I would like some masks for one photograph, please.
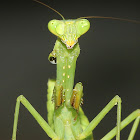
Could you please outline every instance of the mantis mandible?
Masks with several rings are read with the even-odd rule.
[[[97,17],[93,16],[82,18],[66,20],[60,13],[47,5],[46,5],[41,2],[33,0],[44,5],[48,7],[58,13],[64,20],[52,20],[48,23],[48,27],[49,31],[58,37],[53,50],[50,54],[48,59],[52,63],[57,65],[57,75],[56,80],[48,80],[48,93],[47,97],[48,99],[47,103],[48,117],[48,124],[33,107],[23,95],[20,95],[17,99],[17,104],[16,102],[13,130],[12,140],[16,140],[16,134],[18,121],[18,117],[20,105],[21,102],[33,116],[39,124],[49,137],[53,140],[83,140],[81,139],[90,140],[94,140],[92,132],[109,111],[117,104],[117,120],[116,127],[112,129],[109,133],[104,136],[101,140],[109,140],[116,136],[116,140],[120,140],[120,131],[124,128],[130,123],[135,120],[129,136],[127,140],[132,140],[135,134],[139,123],[140,115],[140,109],[133,112],[126,118],[121,122],[121,98],[117,95],[113,98],[95,118],[89,123],[88,119],[85,115],[80,105],[83,103],[83,86],[81,82],[77,83],[73,90],[76,64],[77,58],[80,53],[80,49],[78,41],[78,38],[89,30],[90,26],[90,22],[86,18],[107,18],[118,19],[120,18],[104,17]],[[125,20],[124,18],[119,20]]]

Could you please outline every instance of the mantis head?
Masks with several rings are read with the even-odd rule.
[[[97,16],[91,16],[81,17],[75,20],[65,20],[65,19],[61,13],[60,13],[56,10],[49,6],[50,5],[44,4],[44,3],[37,0],[33,0],[47,7],[55,12],[62,17],[63,20],[52,20],[48,23],[48,27],[51,33],[52,33],[61,39],[61,40],[67,47],[67,49],[72,49],[77,42],[79,37],[88,31],[90,27],[90,22],[86,19],[84,18],[93,18],[106,19],[110,19],[117,20],[126,21],[134,23],[139,23],[140,25],[140,22],[135,20],[124,19],[115,17],[111,17]]]
[[[78,42],[78,38],[89,30],[90,26],[90,22],[86,19],[78,19],[74,20],[51,20],[48,24],[48,28],[50,31],[52,33],[61,39],[62,42],[66,45],[67,49],[72,49],[77,42]]]

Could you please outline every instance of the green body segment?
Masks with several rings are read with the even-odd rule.
[[[54,126],[54,130],[57,135],[60,139],[61,140],[76,140],[81,133],[82,133],[84,128],[89,124],[87,117],[84,115],[83,111],[73,107],[71,103],[71,98],[73,93],[74,81],[76,64],[77,58],[80,54],[80,50],[79,43],[77,42],[79,37],[89,29],[89,21],[88,21],[84,19],[80,20],[69,20],[65,21],[53,20],[49,22],[48,26],[50,31],[58,37],[53,50],[49,57],[49,61],[50,60],[56,59],[57,67],[57,72],[56,83],[54,89],[51,93],[54,92],[54,97],[55,109],[50,110],[49,108],[48,113],[49,114],[48,119],[50,123],[54,120],[53,125],[52,123],[49,125]],[[80,105],[81,96],[82,98],[83,93],[77,94],[77,96],[78,101],[77,101]],[[79,88],[77,92],[82,92],[83,90],[82,84],[78,86],[79,84],[75,87],[80,87]],[[83,28],[87,27],[85,31],[80,32],[80,27]],[[92,134],[88,139],[88,140],[92,140]],[[62,91],[58,90],[61,89],[58,87],[63,87]],[[53,120],[49,117],[52,117],[52,115],[53,114]],[[81,25],[78,24],[80,23]]]
[[[71,106],[71,102],[70,102],[73,91],[74,81],[75,69],[76,65],[76,61],[78,56],[80,52],[79,44],[78,43],[76,44],[75,45],[73,49],[67,49],[65,44],[59,39],[57,39],[53,52],[55,52],[56,57],[57,61],[57,77],[56,82],[62,85],[63,89],[62,97],[64,98],[64,102],[58,107],[55,107],[54,112],[53,121],[54,119],[54,124],[49,124],[52,126],[54,126],[54,129],[59,138],[63,140],[75,140],[78,136],[83,130],[83,128],[81,122],[83,118],[84,114],[82,114],[83,116],[80,117],[79,112]],[[52,114],[53,110],[53,109],[48,111],[49,114]],[[87,117],[87,124],[84,125],[87,125],[89,123]],[[48,115],[48,120],[51,120],[51,117],[50,119]],[[57,85],[54,86],[58,86],[58,84]],[[59,97],[58,95],[57,98]]]
[[[73,49],[67,49],[64,43],[63,44],[59,38],[56,43],[56,47],[54,48],[56,53],[57,61],[57,81],[58,81],[62,84],[63,88],[64,99],[68,107],[69,105],[70,107],[70,101],[73,90],[74,80],[75,73],[76,61],[78,56],[80,52],[79,44],[77,43]]]
[[[53,105],[52,100],[53,92],[55,84],[55,80],[50,80],[49,78],[48,83],[48,87],[47,94],[48,92],[47,97],[47,106],[48,116],[47,114],[48,118],[48,122],[51,128],[54,129],[53,117],[54,113],[54,103]]]

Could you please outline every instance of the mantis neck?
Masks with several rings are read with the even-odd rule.
[[[62,84],[63,88],[63,93],[65,97],[65,102],[66,106],[70,107],[71,106],[70,101],[72,94],[73,90],[74,80],[76,64],[77,57],[79,56],[80,50],[78,42],[72,49],[67,49],[66,45],[59,39],[57,40],[59,43],[59,44],[56,49],[57,63],[57,81],[58,81]]]

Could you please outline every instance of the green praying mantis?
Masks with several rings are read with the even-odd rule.
[[[83,103],[83,86],[81,82],[77,83],[73,90],[75,73],[76,63],[77,59],[80,53],[80,49],[78,41],[78,38],[89,30],[90,26],[90,22],[86,18],[109,18],[123,20],[127,19],[123,19],[108,17],[98,17],[94,16],[87,17],[83,17],[76,19],[65,20],[65,18],[57,11],[45,4],[39,1],[33,0],[44,5],[55,11],[57,13],[62,17],[62,20],[52,20],[48,23],[48,27],[49,31],[58,37],[53,50],[50,54],[48,58],[50,62],[57,65],[57,75],[56,80],[48,80],[48,93],[47,97],[48,99],[47,103],[48,117],[48,124],[33,107],[23,95],[20,95],[17,99],[15,111],[12,140],[16,140],[16,135],[17,127],[20,104],[21,102],[33,116],[39,124],[49,137],[53,140],[94,140],[92,132],[109,111],[117,104],[117,121],[116,126],[100,140],[109,140],[116,136],[116,140],[120,140],[120,131],[124,128],[130,123],[135,120],[133,125],[129,137],[128,135],[128,140],[132,140],[135,134],[139,123],[140,117],[140,109],[133,112],[121,122],[121,98],[117,95],[113,98],[95,118],[90,122],[89,122],[82,109],[80,105]]]

